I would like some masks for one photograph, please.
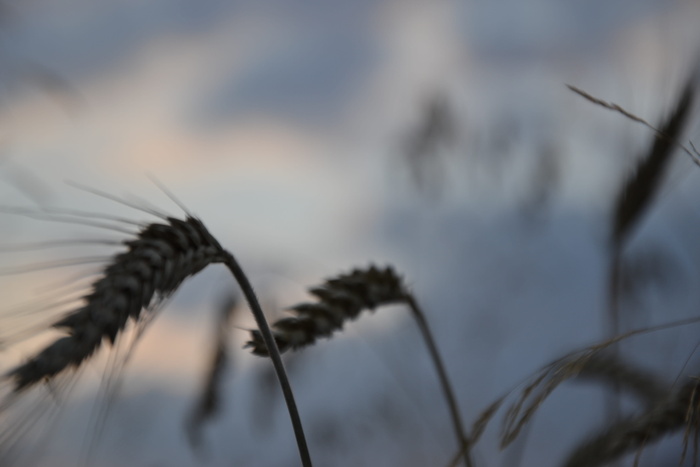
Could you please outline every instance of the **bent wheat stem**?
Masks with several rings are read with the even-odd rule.
[[[272,334],[249,281],[231,253],[225,250],[198,218],[188,215],[185,220],[169,217],[164,218],[166,222],[148,224],[133,238],[124,242],[127,250],[114,256],[84,297],[82,304],[58,321],[53,323],[53,327],[64,331],[65,335],[44,348],[27,361],[17,366],[4,375],[13,387],[8,397],[12,398],[42,383],[50,383],[61,373],[81,367],[107,341],[114,344],[130,320],[140,326],[149,318],[144,311],[152,310],[179,288],[183,281],[199,272],[211,264],[222,263],[226,265],[240,286],[259,327],[259,332],[270,354],[288,406],[303,466],[311,467],[311,462],[294,398]]]
[[[273,323],[274,344],[283,352],[290,349],[294,350],[314,344],[318,338],[331,336],[335,331],[342,329],[345,321],[357,318],[364,309],[373,310],[381,305],[402,304],[409,306],[419,327],[439,376],[440,383],[452,417],[454,429],[460,449],[471,444],[463,428],[456,399],[450,385],[449,379],[424,315],[421,311],[412,295],[405,286],[402,279],[390,266],[383,269],[372,266],[366,269],[355,269],[350,272],[326,280],[324,284],[310,289],[310,293],[317,298],[317,302],[298,304],[291,309],[297,316],[284,318]],[[270,347],[260,331],[251,331],[250,340],[246,345],[255,355],[268,356]],[[466,467],[472,467],[468,448],[463,451]]]
[[[258,325],[259,331],[273,364],[276,373],[286,402],[296,438],[303,467],[308,467],[312,465],[300,418],[280,353],[272,333],[252,287],[245,274],[231,253],[225,252],[223,262],[233,275],[241,289]]]
[[[413,315],[421,332],[438,375],[444,398],[447,402],[452,419],[453,427],[458,439],[460,446],[461,455],[464,457],[465,465],[469,467],[473,465],[470,454],[471,441],[466,435],[463,427],[457,402],[455,397],[443,362],[424,314],[411,294],[406,294],[405,300]]]

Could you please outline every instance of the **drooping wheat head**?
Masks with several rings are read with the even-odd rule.
[[[364,309],[373,310],[379,306],[398,303],[406,301],[407,293],[400,278],[390,266],[383,269],[372,266],[365,270],[357,269],[327,280],[320,286],[312,288],[308,291],[317,298],[316,302],[301,303],[289,309],[297,316],[280,319],[272,324],[273,333],[280,352],[312,345],[319,338],[328,337],[336,331],[341,330],[346,321],[355,319]],[[267,356],[267,350],[258,330],[250,332],[250,340],[246,345],[255,355]]]
[[[166,223],[152,223],[141,230],[135,238],[125,241],[126,251],[114,256],[101,275],[92,285],[91,291],[83,298],[83,305],[52,325],[67,334],[46,347],[37,354],[5,375],[13,383],[15,393],[24,390],[40,382],[50,380],[67,369],[78,367],[98,349],[104,340],[113,343],[130,318],[137,322],[140,318],[143,310],[173,293],[186,278],[197,273],[210,264],[225,261],[223,248],[198,219],[189,216],[184,220],[168,217]]]
[[[294,350],[314,344],[318,338],[329,337],[336,331],[342,329],[345,321],[356,319],[363,309],[373,310],[379,306],[401,303],[407,305],[420,330],[436,370],[440,383],[452,420],[454,430],[460,449],[459,457],[463,457],[465,467],[472,467],[470,450],[471,442],[462,425],[458,404],[444,365],[426,318],[412,294],[405,286],[401,277],[389,266],[382,269],[373,265],[366,269],[355,269],[348,273],[328,279],[320,286],[311,288],[309,292],[317,298],[316,302],[301,303],[289,309],[297,316],[280,319],[272,324],[273,335],[279,351]],[[259,331],[253,330],[250,334],[251,339],[246,345],[256,355],[265,356],[269,353]]]
[[[70,369],[77,369],[100,348],[104,339],[113,344],[124,330],[129,319],[140,325],[147,321],[144,310],[150,311],[179,288],[182,282],[211,264],[223,263],[231,273],[239,286],[259,327],[261,336],[268,344],[272,362],[283,392],[292,423],[303,467],[311,467],[311,460],[292,390],[268,325],[251,284],[235,257],[212,236],[200,220],[188,214],[184,220],[165,216],[153,210],[137,207],[161,218],[166,222],[148,224],[133,238],[123,242],[127,250],[114,256],[91,287],[90,292],[83,297],[82,305],[54,323],[53,327],[63,331],[67,334],[46,347],[24,363],[7,372],[3,377],[10,385],[9,404],[27,390],[43,382],[50,382]],[[94,189],[87,189],[96,194],[135,207],[134,205]],[[214,380],[217,380],[225,358],[214,364]],[[0,407],[1,413],[5,404]]]

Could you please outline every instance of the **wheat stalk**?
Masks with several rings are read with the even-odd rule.
[[[280,319],[273,323],[273,335],[280,351],[294,350],[314,344],[318,338],[328,337],[342,328],[345,321],[356,319],[364,309],[373,310],[379,306],[402,303],[409,307],[423,337],[438,375],[442,390],[452,418],[454,432],[460,447],[460,454],[467,467],[472,465],[469,446],[472,444],[463,427],[457,402],[443,362],[425,316],[413,296],[404,285],[401,277],[389,266],[383,269],[373,265],[366,269],[355,269],[348,273],[328,279],[320,286],[311,288],[309,292],[317,298],[316,302],[301,303],[289,309],[297,316]],[[259,331],[253,330],[250,334],[251,339],[246,345],[255,355],[268,356],[268,350]]]
[[[57,376],[72,368],[78,368],[97,351],[105,340],[113,344],[130,319],[138,323],[144,319],[143,310],[148,310],[173,293],[185,279],[196,274],[210,264],[223,263],[233,275],[241,288],[258,325],[260,334],[268,349],[285,397],[296,437],[302,463],[306,467],[312,465],[296,404],[275,342],[250,282],[232,254],[224,249],[198,218],[188,215],[185,220],[164,216],[165,223],[153,223],[146,226],[132,239],[124,242],[128,250],[114,256],[88,294],[83,297],[83,305],[52,325],[56,328],[65,331],[67,335],[56,340],[24,363],[9,371],[5,376],[12,384],[11,398],[43,382],[49,383]]]
[[[636,122],[644,125],[655,133],[655,137],[647,152],[640,160],[634,172],[624,182],[615,200],[609,246],[609,260],[607,284],[607,335],[611,337],[620,333],[620,305],[621,255],[627,240],[656,198],[675,149],[678,146],[690,156],[694,163],[699,164],[697,153],[692,153],[678,142],[690,118],[696,91],[695,73],[692,73],[687,79],[682,91],[678,96],[670,115],[657,127],[617,105],[595,97],[569,84],[569,89],[595,104],[619,113]],[[606,403],[612,418],[619,417],[619,386],[615,385]]]

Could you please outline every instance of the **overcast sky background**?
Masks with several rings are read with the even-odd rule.
[[[3,1],[0,16],[0,188],[3,204],[86,209],[150,221],[148,216],[65,185],[68,179],[127,197],[137,196],[177,215],[182,213],[146,176],[153,173],[239,257],[271,311],[306,300],[305,289],[352,267],[390,263],[403,273],[428,312],[455,383],[467,426],[496,397],[558,355],[601,338],[609,209],[623,176],[651,138],[647,129],[578,98],[563,85],[571,83],[656,123],[690,71],[698,50],[698,2],[661,0],[564,2],[555,0],[357,1],[267,0],[263,1],[117,0],[106,3],[83,0]],[[227,382],[224,412],[205,431],[208,460],[197,458],[188,447],[182,424],[196,393],[209,349],[216,305],[232,284],[224,271],[214,267],[186,284],[147,332],[126,370],[124,387],[113,405],[91,466],[293,466],[299,462],[280,396],[270,396],[264,361],[237,353]],[[404,310],[392,308],[364,315],[337,338],[322,342],[290,361],[291,375],[317,466],[443,466],[454,455],[455,445],[438,387],[417,332]],[[630,304],[638,313],[626,324],[632,327],[694,314],[700,299],[697,291],[698,169],[679,154],[659,202],[629,248],[630,257],[661,257],[670,279],[637,292]],[[498,454],[495,428],[488,431],[474,455],[482,465],[553,465],[603,420],[601,391],[591,386],[571,385],[554,394],[536,419],[523,447]],[[48,429],[42,466],[74,465],[83,452],[95,398],[89,389],[103,368],[97,363],[84,372],[71,402],[64,404],[65,428]],[[429,158],[428,185],[416,186],[404,149],[423,120],[428,103],[443,98],[453,115],[454,135]],[[672,379],[695,344],[686,328],[631,345],[630,353]],[[2,214],[0,236],[3,243],[97,235],[84,227],[44,223]],[[36,284],[62,280],[64,270],[3,277],[2,287],[8,303],[40,302]],[[7,254],[6,265],[85,255],[82,248]],[[678,440],[650,450],[642,465],[661,465],[678,452]],[[11,362],[31,354],[28,347],[10,349]],[[239,310],[237,326],[253,326],[246,310]],[[234,332],[235,348],[244,344],[245,331]],[[699,126],[692,124],[686,137],[696,138]]]

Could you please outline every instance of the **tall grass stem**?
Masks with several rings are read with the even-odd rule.
[[[464,461],[465,467],[473,467],[473,463],[470,455],[470,441],[465,432],[461,419],[459,408],[448,377],[447,372],[424,314],[411,294],[406,294],[405,300],[411,311],[415,319],[420,330],[436,369],[441,386],[443,394],[448,405],[452,420],[454,429]]]
[[[299,414],[288,378],[275,340],[253,289],[247,277],[233,255],[226,251],[224,255],[224,263],[233,275],[240,287],[255,319],[261,335],[267,348],[283,393],[293,427],[299,452],[303,467],[311,467],[312,463]]]

